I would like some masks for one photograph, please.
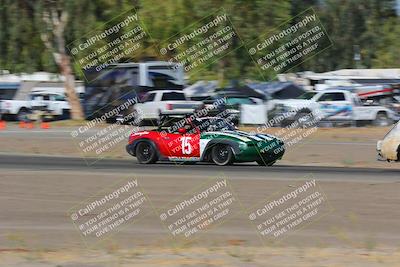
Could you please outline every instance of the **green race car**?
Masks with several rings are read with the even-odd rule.
[[[267,134],[253,134],[237,130],[232,124],[228,123],[225,119],[217,117],[205,117],[192,119],[184,118],[169,124],[164,122],[171,120],[163,120],[157,130],[136,132],[131,134],[127,148],[128,153],[136,157],[140,163],[148,164],[161,160],[188,162],[213,162],[218,165],[227,165],[237,162],[256,162],[260,165],[267,166],[272,166],[276,161],[281,159],[285,153],[285,149],[283,141],[274,136]]]

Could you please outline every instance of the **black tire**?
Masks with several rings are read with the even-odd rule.
[[[139,163],[144,164],[151,164],[156,162],[157,160],[158,159],[156,150],[154,146],[150,143],[146,141],[142,141],[136,145],[136,150],[135,148],[136,153],[136,157]]]
[[[387,112],[379,112],[376,117],[374,121],[373,120],[373,125],[376,126],[382,126],[380,127],[388,126],[392,124],[392,120],[390,119],[386,113]]]
[[[277,161],[268,162],[261,159],[256,161],[258,164],[258,165],[263,166],[273,166],[276,162]]]
[[[307,111],[299,111],[301,112],[297,113],[294,119],[294,123],[297,122],[299,128],[306,128],[310,127],[314,119],[314,118],[311,112]]]
[[[17,116],[17,120],[20,121],[29,121],[29,113],[30,113],[28,109],[24,108],[21,108],[18,113]]]
[[[211,155],[212,161],[216,164],[220,166],[224,166],[229,165],[233,162],[234,158],[233,152],[232,148],[228,145],[222,144],[217,144],[212,148]]]

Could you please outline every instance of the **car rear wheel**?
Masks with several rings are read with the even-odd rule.
[[[304,111],[300,111],[295,117],[295,122],[293,123],[297,123],[297,127],[300,128],[308,128],[312,126],[314,120],[313,115],[311,112]]]
[[[155,149],[153,145],[148,142],[142,141],[144,142],[140,142],[136,147],[136,156],[140,164],[151,164],[156,162],[157,160],[157,154]]]
[[[18,113],[17,116],[17,120],[19,121],[23,121],[25,122],[29,120],[29,110],[25,108],[21,108]]]
[[[373,123],[375,127],[376,126],[382,126],[382,127],[391,125],[392,123],[391,119],[388,116],[385,112],[379,112],[376,117],[376,118]]]
[[[211,155],[211,157],[214,163],[220,166],[223,166],[228,165],[232,163],[234,158],[232,148],[228,145],[218,144],[212,148]]]

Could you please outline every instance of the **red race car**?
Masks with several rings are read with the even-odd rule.
[[[277,160],[281,159],[285,151],[283,142],[279,139],[273,136],[265,134],[251,134],[237,130],[234,125],[227,122],[226,119],[216,117],[194,118],[196,119],[182,118],[173,120],[169,117],[164,116],[160,126],[155,130],[135,132],[130,135],[129,142],[126,149],[129,154],[137,158],[139,163],[146,164],[154,163],[159,160],[164,160],[186,162],[196,162],[200,161],[213,162],[218,165],[228,165],[234,162],[253,162],[255,161],[261,165],[270,166],[274,164]]]

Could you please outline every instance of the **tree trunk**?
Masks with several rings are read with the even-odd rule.
[[[66,10],[58,9],[56,4],[51,3],[48,10],[43,13],[43,20],[47,26],[47,32],[41,33],[41,38],[45,45],[52,53],[56,63],[59,67],[61,73],[64,77],[65,93],[70,106],[70,112],[72,120],[80,120],[84,119],[84,113],[79,98],[76,93],[75,88],[75,79],[72,70],[70,56],[66,53],[64,32],[69,17]]]
[[[75,89],[75,79],[72,73],[70,58],[67,54],[62,54],[59,66],[61,71],[61,73],[65,78],[65,91],[67,99],[70,105],[70,109],[71,119],[76,120],[80,120],[84,119],[83,109],[82,108],[79,97],[77,95]]]

